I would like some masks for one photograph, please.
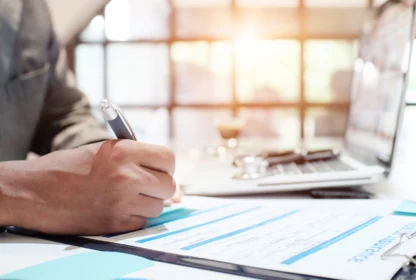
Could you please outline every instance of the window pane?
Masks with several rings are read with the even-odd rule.
[[[361,30],[363,20],[368,16],[368,12],[367,8],[353,7],[334,7],[330,8],[312,7],[305,10],[305,31],[307,36],[324,37],[340,37],[344,36],[347,38],[354,36],[358,38]],[[344,2],[349,2],[349,0]]]
[[[105,26],[104,17],[101,15],[97,15],[89,24],[80,35],[79,37],[81,41],[88,42],[103,42],[105,39],[104,32]]]
[[[316,109],[310,109],[307,111],[305,123],[305,137],[308,138],[327,136],[340,137],[344,135],[346,127],[347,121],[348,110],[346,109],[342,110],[338,109],[329,109],[320,108]]]
[[[298,41],[285,40],[275,41],[266,41],[240,40],[237,44],[237,89],[239,101],[244,103],[249,102],[292,102],[299,99],[300,61],[300,45]]]
[[[245,128],[242,133],[242,136],[249,137],[256,137],[260,138],[269,137],[277,137],[286,141],[298,141],[300,138],[300,116],[297,109],[242,109],[239,111],[239,115],[245,122]]]
[[[300,28],[299,10],[296,8],[277,8],[273,6],[271,7],[242,7],[238,9],[238,34],[242,37],[259,37],[257,38],[268,37],[278,38],[281,36],[299,36]]]
[[[76,47],[75,53],[76,61],[75,65],[76,77],[77,85],[81,91],[85,93],[88,97],[90,101],[93,106],[98,106],[104,97],[104,62],[104,48],[100,45],[89,45],[81,44]]]
[[[230,7],[231,5],[231,0],[213,0],[205,1],[185,0],[174,0],[172,1],[174,5],[174,6],[178,8],[187,7]]]
[[[339,41],[322,40],[318,41],[307,41],[305,44],[305,91],[306,99],[311,102],[323,102],[348,101],[351,93],[352,75],[352,69],[353,61],[356,56],[356,48],[351,41]]]
[[[169,115],[166,109],[161,108],[156,110],[146,109],[123,109],[124,115],[131,125],[134,132],[139,141],[142,142],[155,144],[162,145],[169,145]]]
[[[299,5],[299,0],[237,0],[237,6],[256,7],[298,7]]]
[[[115,40],[122,41],[132,39],[161,39],[169,37],[169,29],[168,25],[169,21],[170,8],[167,0],[113,0],[106,6],[105,13],[106,20],[105,31],[106,35],[109,40]]]
[[[119,104],[156,104],[156,105],[168,103],[168,49],[166,45],[162,44],[142,44],[138,45],[118,44],[110,44],[108,47],[108,66],[107,70],[108,76],[108,82],[109,98],[113,101]]]
[[[215,145],[221,143],[220,136],[216,128],[216,126],[219,122],[229,118],[232,116],[231,111],[218,109],[219,110],[209,110],[187,109],[178,109],[180,108],[174,110],[173,114],[174,120],[174,127],[175,143],[177,144],[177,148],[181,150],[192,147],[202,147],[208,145]]]
[[[305,0],[305,4],[306,6],[315,7],[368,7],[368,5],[369,1],[367,0],[346,0],[348,1],[342,0]]]
[[[178,42],[173,45],[172,50],[172,54],[175,65],[176,75],[176,101],[181,104],[198,103],[230,103],[232,99],[231,71],[232,63],[231,57],[232,53],[231,43],[227,42],[218,42],[210,44],[206,42],[198,42],[192,43]]]
[[[205,1],[175,0],[176,35],[181,38],[194,37],[210,37],[219,38],[232,35],[232,16],[230,8],[231,5],[231,1]]]

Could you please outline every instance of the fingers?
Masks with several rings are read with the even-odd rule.
[[[180,203],[182,199],[183,193],[179,188],[176,191],[176,192],[173,197],[169,199],[164,201],[165,206],[171,206],[175,203]]]
[[[138,193],[140,193],[152,197],[162,199],[162,200],[169,199],[175,194],[176,188],[176,183],[172,176],[162,172],[153,170],[143,167],[138,169],[135,173],[137,183]]]
[[[138,230],[144,228],[147,222],[147,218],[155,218],[159,216],[163,211],[164,203],[162,199],[159,199],[140,194],[136,198],[132,199],[128,205],[123,209],[125,213],[130,213],[125,215],[116,215],[112,217],[105,227],[105,233],[117,233],[128,232]]]
[[[176,183],[172,177],[175,169],[175,157],[172,151],[165,147],[153,145],[144,144],[128,140],[117,140],[113,141],[108,141],[104,143],[102,149],[111,149],[111,157],[106,161],[102,160],[107,165],[110,163],[113,168],[115,168],[114,176],[116,183],[120,183],[124,182],[138,188],[140,193],[157,198],[164,199],[168,199],[172,197],[176,188]],[[134,169],[134,166],[139,167]]]
[[[173,205],[173,201],[170,199],[166,200],[165,199],[164,204],[167,208],[168,207]]]
[[[172,198],[173,199],[171,199],[173,203],[180,203],[182,199],[183,195],[183,192],[178,188],[176,191],[176,192]]]
[[[159,199],[140,194],[134,201],[134,205],[132,205],[132,215],[135,215],[150,218],[156,218],[162,213],[164,205],[164,201],[161,199]]]
[[[145,167],[167,173],[168,175],[173,175],[175,170],[175,156],[173,152],[166,147],[160,146],[141,143],[135,141],[127,140],[121,140],[116,141],[109,141],[115,144],[112,145],[112,151],[113,157],[117,160],[123,160],[129,159],[136,163],[136,165]]]
[[[140,148],[140,153],[134,154],[135,161],[138,165],[163,172],[173,176],[175,169],[175,156],[173,152],[169,149],[165,147],[153,145],[149,145],[145,144],[145,147]]]
[[[134,215],[127,215],[129,216],[115,217],[98,216],[96,219],[86,219],[80,216],[76,217],[72,217],[72,219],[61,219],[55,220],[55,217],[47,217],[43,219],[38,219],[33,223],[27,223],[28,228],[44,233],[60,235],[62,234],[69,235],[67,234],[76,235],[100,235],[135,231],[144,228],[147,223],[147,218]],[[89,216],[87,212],[85,216]]]
[[[109,222],[104,226],[103,231],[104,234],[108,234],[121,233],[135,231],[141,229],[145,227],[147,223],[147,219],[143,217],[134,215],[131,215],[128,219],[116,220]]]

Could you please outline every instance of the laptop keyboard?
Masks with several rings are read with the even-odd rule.
[[[278,174],[283,175],[291,175],[304,174],[317,173],[330,172],[349,171],[355,169],[338,159],[333,160],[321,161],[309,162],[302,164],[290,163],[277,165],[269,169],[269,172],[278,175]]]

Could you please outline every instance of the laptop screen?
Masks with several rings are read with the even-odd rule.
[[[348,125],[345,137],[347,148],[358,148],[362,154],[376,158],[390,164],[394,148],[395,138],[398,128],[400,117],[400,113],[404,103],[406,77],[409,67],[413,38],[414,10],[414,0],[397,1],[389,0],[378,9],[364,22],[360,40],[359,53],[354,65],[354,74],[351,98],[351,105]]]

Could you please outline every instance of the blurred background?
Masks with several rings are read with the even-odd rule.
[[[61,41],[66,45],[70,67],[73,71],[76,84],[87,94],[92,104],[95,115],[103,122],[98,105],[103,98],[107,98],[119,105],[125,112],[139,138],[161,144],[168,144],[170,139],[187,146],[204,145],[219,141],[220,136],[215,124],[230,117],[237,117],[246,121],[242,137],[268,137],[296,143],[302,139],[331,136],[339,137],[343,135],[348,114],[352,67],[356,55],[361,23],[369,8],[379,5],[385,1],[372,0],[148,0],[80,1],[65,1],[49,0]],[[416,63],[413,59],[408,98],[409,103],[416,102]]]

